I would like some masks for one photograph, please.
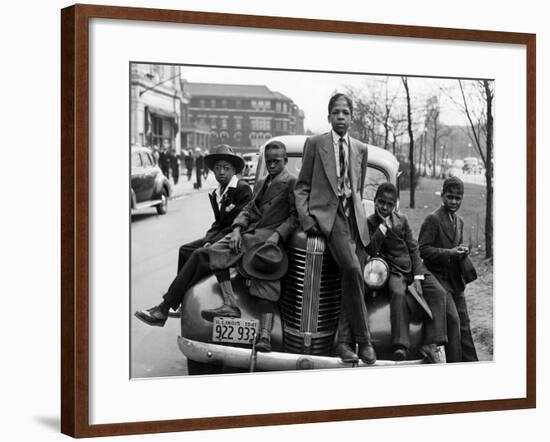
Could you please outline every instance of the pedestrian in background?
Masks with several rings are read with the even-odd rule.
[[[159,156],[159,166],[163,174],[169,179],[170,175],[170,161],[168,153],[166,147],[162,147]]]
[[[201,189],[202,187],[202,177],[204,165],[204,157],[202,156],[201,149],[197,147],[195,150],[195,169],[196,179],[195,186],[194,184],[195,189]]]
[[[191,179],[194,164],[194,160],[193,155],[191,150],[188,150],[185,155],[185,164],[187,171],[187,176],[189,182]]]
[[[172,148],[169,158],[169,162],[172,173],[172,177],[175,185],[178,183],[180,173],[179,168],[179,162],[178,158],[176,154],[176,150]]]

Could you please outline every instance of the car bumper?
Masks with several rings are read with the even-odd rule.
[[[223,365],[245,369],[249,369],[251,365],[252,349],[234,347],[197,341],[178,336],[178,345],[181,351],[188,359],[198,362],[216,365]],[[255,369],[259,371],[278,371],[312,369],[363,367],[369,366],[362,362],[355,364],[343,362],[340,358],[334,357],[318,356],[277,352],[270,352],[266,353],[256,352]],[[397,366],[421,364],[426,363],[424,359],[401,361],[377,360],[374,366]]]

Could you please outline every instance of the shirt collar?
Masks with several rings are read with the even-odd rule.
[[[227,192],[229,188],[236,188],[238,183],[238,177],[234,174],[230,181],[222,192],[222,186],[218,185],[217,189],[215,191],[217,198],[221,198]]]
[[[338,145],[339,141],[340,138],[344,138],[344,142],[349,145],[349,135],[347,131],[343,136],[338,135],[332,128],[331,132],[332,136],[333,144]]]

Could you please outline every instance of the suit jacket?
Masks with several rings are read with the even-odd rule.
[[[252,193],[250,186],[243,180],[239,180],[235,188],[229,188],[223,197],[220,208],[219,209],[213,192],[208,195],[214,213],[215,221],[207,232],[204,238],[204,243],[213,243],[219,240],[232,231],[232,223],[236,217],[251,199]]]
[[[266,189],[266,177],[260,180],[256,186],[255,191],[251,200],[244,208],[235,219],[233,223],[233,227],[240,226],[244,234],[257,236],[264,240],[268,238],[273,232],[277,231],[284,242],[296,228],[298,223],[295,204],[294,191],[296,181],[296,177],[292,175],[285,169],[275,177]]]
[[[297,213],[302,227],[306,231],[312,226],[317,224],[324,235],[329,238],[336,216],[339,202],[336,163],[331,132],[308,138],[304,146],[303,160],[295,191]],[[350,136],[349,157],[349,174],[351,190],[351,195],[358,234],[365,247],[369,241],[369,234],[366,219],[366,215],[362,201],[363,191],[366,174],[368,157],[368,146]]]
[[[401,273],[407,276],[410,281],[414,275],[424,275],[427,271],[423,263],[419,253],[418,243],[414,238],[407,217],[403,214],[393,212],[391,216],[392,227],[388,229],[385,235],[378,227],[382,221],[376,213],[369,216],[367,220],[370,236],[370,243],[366,249],[370,256],[380,256],[387,261],[392,271]]]
[[[428,269],[445,285],[449,284],[454,290],[459,292],[464,290],[465,286],[462,278],[459,260],[451,257],[451,249],[461,244],[463,240],[463,219],[458,215],[456,215],[456,227],[454,226],[445,208],[442,206],[427,216],[424,221],[421,227],[419,237],[420,253]]]

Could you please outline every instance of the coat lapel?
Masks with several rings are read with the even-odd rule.
[[[329,132],[322,137],[322,142],[319,146],[319,150],[324,168],[327,176],[329,180],[331,186],[333,190],[336,195],[338,195],[337,186],[336,162],[333,147],[333,143],[331,133]]]
[[[275,177],[269,186],[265,191],[261,199],[262,204],[266,203],[270,201],[286,189],[286,184],[288,180],[289,176],[288,170],[284,169],[280,174]]]
[[[209,194],[208,193],[210,201],[215,217],[216,221],[220,219],[220,212],[218,206],[216,202],[216,198],[215,197],[214,192],[213,192]]]
[[[350,142],[349,159],[349,175],[351,186],[352,193],[353,192],[357,191],[357,182],[358,172],[361,166],[361,161],[358,161],[359,155],[359,151],[356,140],[350,137],[349,138]]]

